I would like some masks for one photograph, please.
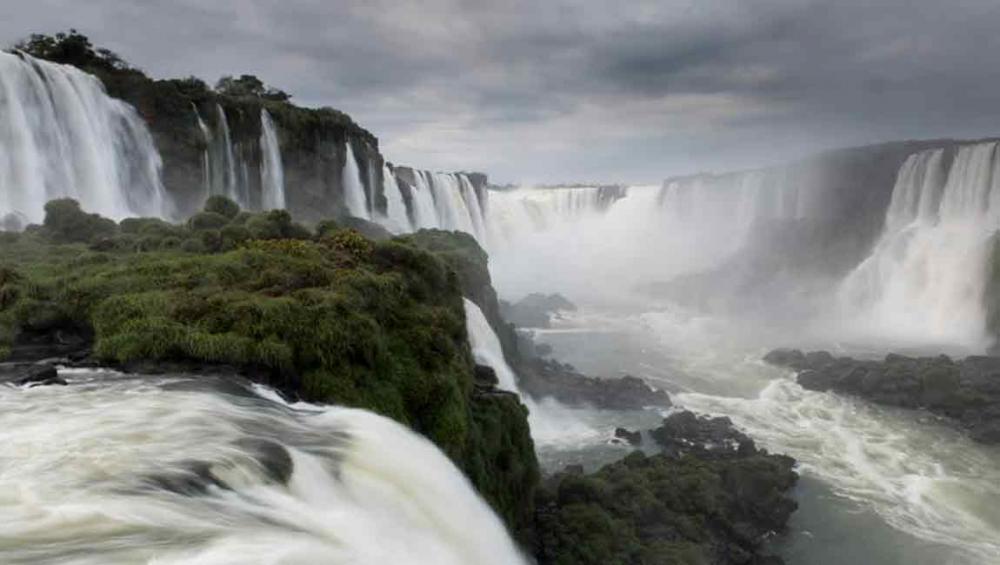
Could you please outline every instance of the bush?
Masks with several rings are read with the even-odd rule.
[[[218,214],[230,220],[236,218],[241,212],[240,206],[232,200],[224,196],[214,195],[207,199],[203,207],[204,212],[210,212]]]
[[[198,213],[193,216],[189,219],[188,224],[191,229],[196,231],[207,230],[218,230],[225,226],[229,223],[229,219],[221,214],[206,211]]]
[[[245,226],[230,224],[221,229],[222,245],[222,249],[227,251],[235,249],[245,242],[251,239],[251,232]]]
[[[67,198],[49,201],[45,206],[45,217],[42,229],[46,237],[57,243],[87,243],[100,238],[110,237],[116,234],[118,230],[117,224],[113,221],[95,214],[89,214],[81,210],[79,203],[75,200]]]

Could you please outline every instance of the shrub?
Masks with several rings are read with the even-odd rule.
[[[189,219],[188,224],[191,229],[196,231],[207,230],[218,230],[225,226],[229,223],[229,219],[221,214],[206,211],[198,213],[193,216]]]
[[[240,206],[232,200],[224,196],[214,195],[207,199],[203,207],[204,212],[209,212],[218,214],[230,220],[236,218],[241,212]]]
[[[118,227],[114,221],[97,215],[84,212],[77,201],[69,198],[49,201],[45,206],[45,218],[43,224],[43,233],[55,243],[87,243],[102,237],[111,237],[117,233]]]

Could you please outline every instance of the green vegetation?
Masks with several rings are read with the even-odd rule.
[[[116,223],[82,211],[71,199],[49,203],[44,226],[21,234],[4,234],[0,252],[0,358],[7,354],[21,332],[76,327],[93,336],[93,355],[101,361],[116,364],[154,361],[230,365],[246,369],[307,400],[365,408],[390,417],[427,436],[467,471],[473,482],[516,532],[528,527],[538,472],[524,410],[516,396],[473,388],[473,361],[467,341],[461,292],[455,270],[435,255],[402,239],[374,242],[356,232],[325,223],[317,236],[294,222],[285,210],[250,215],[230,201],[213,197],[203,210],[182,226],[144,217]]]
[[[707,565],[711,563],[757,563],[755,553],[770,528],[780,529],[794,505],[780,496],[794,481],[790,459],[760,453],[744,458],[708,458],[687,454],[675,459],[664,455],[646,456],[637,451],[593,474],[561,473],[548,480],[539,495],[537,556],[541,565]]]

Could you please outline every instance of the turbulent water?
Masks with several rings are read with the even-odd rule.
[[[107,96],[99,80],[77,69],[34,59],[26,55],[14,55],[0,52],[0,216],[15,214],[33,222],[42,220],[44,203],[55,198],[69,197],[77,199],[85,209],[118,219],[138,215],[170,216],[171,211],[160,178],[161,160],[145,123],[131,106]]]
[[[511,564],[523,562],[503,526],[452,463],[429,442],[391,421],[360,410],[285,403],[267,389],[202,377],[137,378],[107,372],[72,371],[67,387],[0,387],[0,434],[4,448],[0,454],[0,563],[38,563],[107,564],[144,562],[162,564],[334,563],[355,564]]]
[[[774,546],[792,565],[833,565],[847,562],[969,565],[1000,563],[1000,450],[974,443],[947,424],[916,412],[875,407],[859,400],[801,389],[791,374],[759,361],[768,348],[819,345],[843,354],[881,355],[887,342],[937,355],[927,344],[950,344],[969,351],[982,346],[982,289],[986,244],[998,225],[994,205],[996,146],[988,144],[958,147],[951,162],[939,150],[912,156],[900,171],[881,238],[869,258],[843,281],[832,281],[830,294],[818,298],[831,306],[811,319],[785,320],[776,315],[772,324],[709,313],[696,308],[636,294],[643,282],[707,270],[741,252],[757,224],[810,217],[815,212],[809,186],[764,182],[754,173],[723,177],[694,178],[660,187],[633,187],[610,203],[599,203],[595,189],[548,189],[495,192],[490,194],[491,270],[502,296],[515,300],[530,292],[561,292],[582,308],[559,317],[552,329],[534,330],[535,339],[554,346],[553,356],[595,375],[635,374],[673,392],[674,404],[700,412],[727,416],[769,450],[797,458],[803,478],[795,493],[801,507],[791,523],[792,534]],[[578,410],[562,414],[578,428],[537,441],[543,464],[552,470],[570,462],[594,467],[623,453],[607,442],[614,426],[650,429],[659,415]],[[856,299],[860,287],[864,312],[845,311],[845,298]]]

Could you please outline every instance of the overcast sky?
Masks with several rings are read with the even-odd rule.
[[[53,33],[73,26],[157,78],[195,75],[212,83],[223,74],[251,73],[293,94],[297,103],[343,109],[380,138],[385,156],[394,162],[441,170],[483,170],[497,181],[545,182],[579,180],[654,182],[672,174],[753,166],[787,160],[819,149],[893,139],[1000,135],[1000,0],[612,0],[429,0],[411,3],[393,0],[0,0],[0,40],[5,46],[33,32]]]

